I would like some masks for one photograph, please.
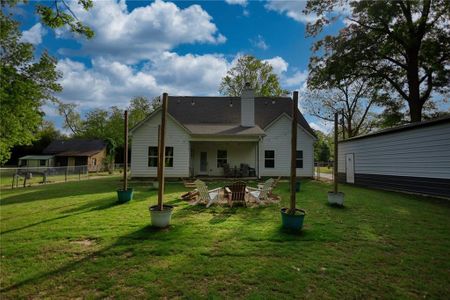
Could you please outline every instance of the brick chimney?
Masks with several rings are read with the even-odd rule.
[[[242,92],[241,99],[241,126],[246,127],[251,127],[255,126],[255,109],[254,90],[251,88],[250,83],[247,82]]]

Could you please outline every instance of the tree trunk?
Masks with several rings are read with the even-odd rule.
[[[418,54],[419,48],[415,47],[409,51],[408,56],[410,61],[408,65],[407,75],[409,94],[409,98],[408,102],[410,110],[410,116],[411,122],[421,122],[423,104],[420,98],[420,84],[419,77]]]
[[[411,122],[420,122],[422,119],[422,112],[423,104],[418,101],[416,102],[411,102],[411,101],[409,102],[410,116]]]

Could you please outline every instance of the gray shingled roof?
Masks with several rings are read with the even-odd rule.
[[[251,136],[258,135],[265,135],[264,131],[258,126],[248,127],[244,127],[239,125],[231,124],[183,124],[192,134],[205,135],[239,135],[246,136],[253,135]]]
[[[43,150],[43,154],[53,154],[59,156],[89,156],[99,152],[103,150],[106,146],[105,142],[101,140],[97,139],[88,140],[84,139],[75,139],[71,140],[57,140],[52,142]]]
[[[169,96],[168,112],[179,122],[187,127],[194,124],[211,125],[227,124],[239,126],[241,121],[240,119],[241,115],[241,101],[240,97],[209,97],[187,96]],[[291,117],[292,98],[287,97],[255,97],[255,121],[256,125],[263,129],[282,114],[285,113]],[[314,136],[317,136],[299,111],[299,123],[303,128]],[[230,102],[233,105],[230,107]]]

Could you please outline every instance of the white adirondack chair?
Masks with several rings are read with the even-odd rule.
[[[222,188],[217,188],[212,190],[208,190],[207,185],[202,181],[197,179],[194,183],[198,192],[199,192],[199,195],[197,199],[193,204],[197,204],[201,201],[206,201],[207,203],[206,207],[208,207],[219,200],[219,196],[220,190]]]
[[[269,179],[265,181],[263,187],[260,189],[248,187],[250,197],[254,198],[260,205],[262,201],[268,200],[268,196],[270,195],[274,181],[271,177]]]

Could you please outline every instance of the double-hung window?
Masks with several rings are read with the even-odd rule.
[[[156,146],[150,146],[148,149],[148,166],[151,167],[157,167],[158,161],[158,147]],[[172,147],[165,147],[165,167],[173,167],[174,161],[174,148]]]
[[[303,151],[299,150],[297,151],[296,152],[296,168],[303,168]]]
[[[264,164],[265,168],[274,168],[275,166],[275,151],[273,150],[265,150],[265,157],[264,155],[265,162]]]
[[[217,153],[217,166],[218,168],[223,167],[223,165],[227,164],[227,151],[225,150],[218,150]]]

